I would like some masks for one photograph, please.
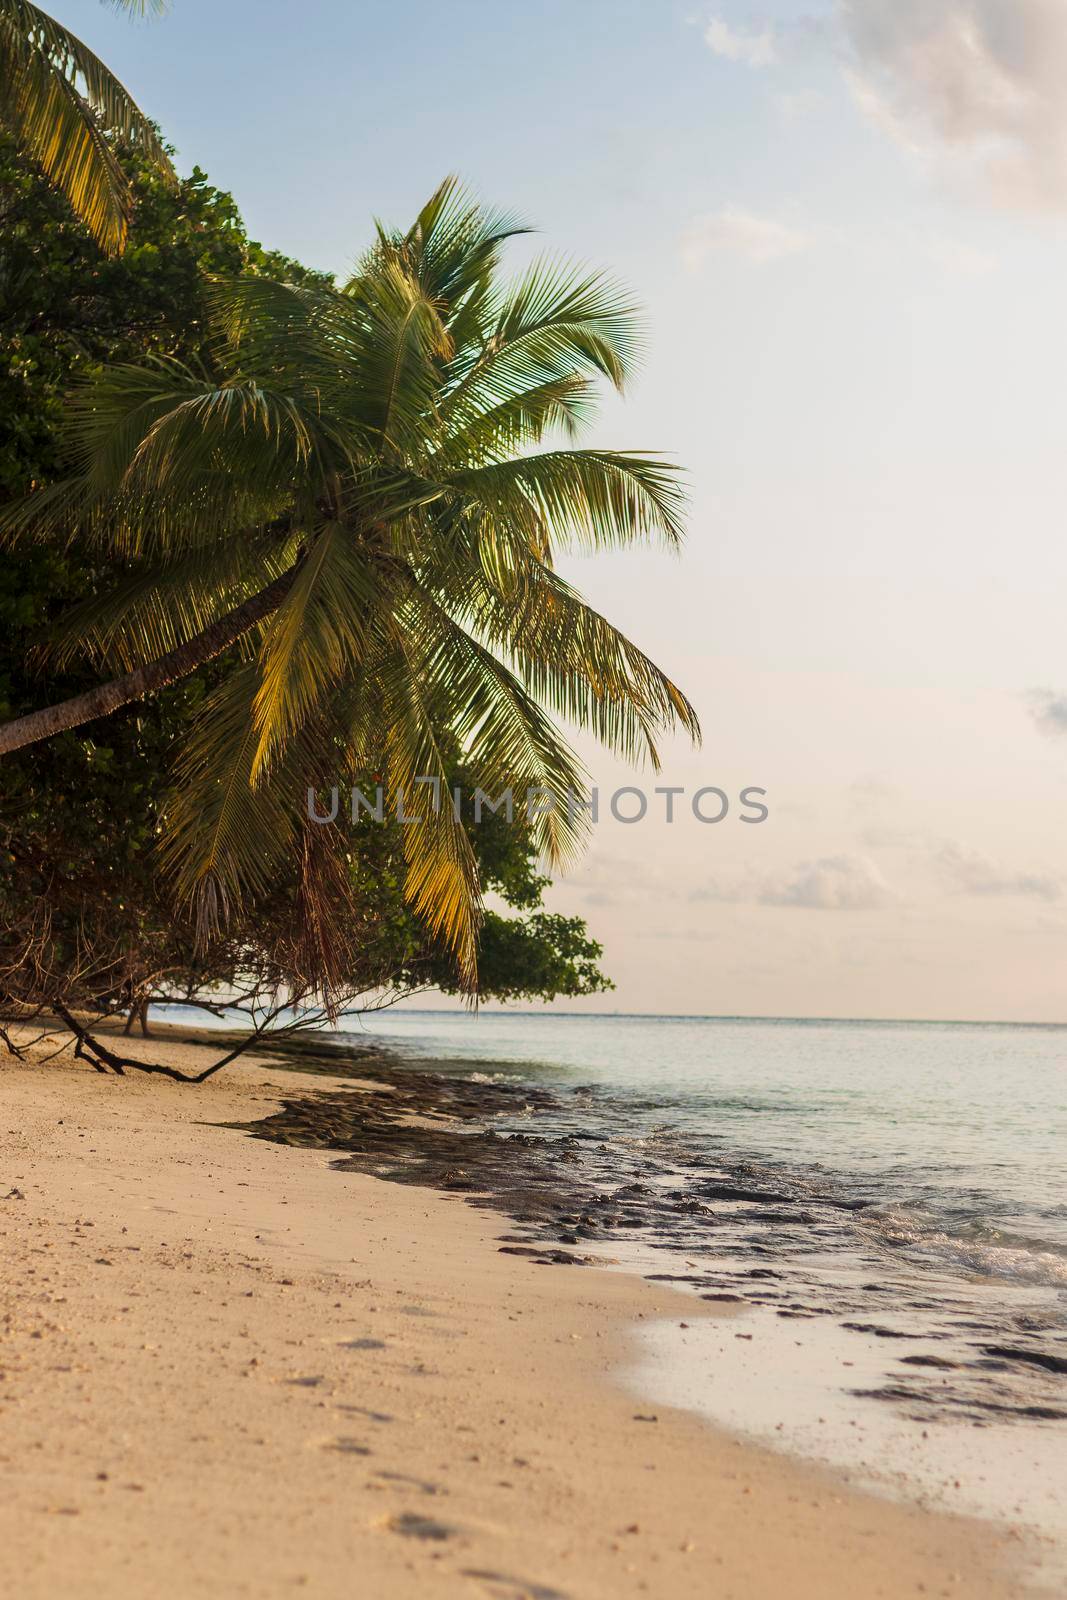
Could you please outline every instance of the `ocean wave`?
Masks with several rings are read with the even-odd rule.
[[[1067,1253],[1050,1242],[1021,1239],[976,1219],[965,1231],[951,1232],[929,1220],[902,1210],[865,1213],[862,1227],[872,1230],[893,1246],[912,1250],[948,1269],[1032,1285],[1067,1289]]]

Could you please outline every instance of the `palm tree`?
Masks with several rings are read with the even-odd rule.
[[[74,35],[29,0],[0,0],[0,124],[13,132],[22,150],[39,164],[108,254],[120,253],[126,240],[131,202],[131,189],[105,133],[116,133],[169,175],[172,167],[150,123],[108,68]],[[109,0],[113,4],[136,14],[163,9],[164,0]]]
[[[378,227],[377,242],[342,292],[248,278],[216,285],[217,370],[206,376],[169,361],[107,370],[72,403],[69,441],[77,470],[69,480],[34,494],[8,520],[9,536],[76,533],[108,563],[128,565],[128,577],[110,596],[94,596],[67,620],[54,659],[87,649],[122,678],[0,729],[0,753],[89,719],[182,676],[239,640],[246,657],[209,699],[179,762],[163,846],[164,860],[209,930],[230,904],[268,889],[281,857],[309,846],[301,813],[307,789],[377,767],[391,795],[425,796],[423,821],[404,830],[408,897],[474,983],[479,891],[469,845],[449,803],[433,808],[417,777],[446,783],[451,747],[486,790],[546,791],[536,838],[548,861],[571,859],[583,835],[583,815],[569,800],[588,780],[549,713],[588,729],[624,757],[658,762],[659,732],[677,727],[698,738],[696,713],[671,681],[553,570],[554,553],[575,545],[596,549],[657,538],[678,545],[683,498],[676,470],[654,455],[559,446],[549,435],[573,435],[587,419],[598,379],[623,387],[637,350],[637,324],[626,298],[605,279],[541,259],[514,282],[501,280],[501,247],[521,226],[479,207],[448,179],[403,235]]]

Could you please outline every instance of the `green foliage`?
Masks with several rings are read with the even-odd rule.
[[[10,501],[54,477],[58,468],[58,431],[71,381],[108,360],[135,360],[148,354],[202,361],[206,354],[208,274],[271,271],[302,281],[327,281],[247,240],[233,197],[213,187],[199,170],[175,188],[151,164],[130,154],[125,158],[137,204],[128,249],[121,258],[105,258],[60,194],[44,184],[8,139],[0,141],[0,501]],[[213,679],[206,673],[168,691],[159,701],[128,708],[88,734],[75,731],[4,761],[0,816],[20,821],[24,833],[33,817],[64,813],[62,834],[53,836],[60,856],[118,862],[144,857],[157,825],[156,808],[173,741]],[[96,669],[84,662],[44,676],[30,652],[70,604],[97,597],[114,583],[115,570],[74,541],[53,541],[0,552],[0,717],[38,706],[45,696],[73,694],[97,681]]]
[[[129,153],[124,159],[136,201],[126,254],[113,260],[103,256],[61,195],[45,186],[18,152],[14,139],[0,137],[0,409],[5,420],[0,449],[0,495],[11,499],[56,476],[64,401],[73,380],[107,362],[136,362],[147,356],[176,358],[198,367],[208,356],[208,276],[269,274],[304,283],[330,281],[248,239],[232,196],[212,185],[200,168],[175,186],[165,183],[153,166]]]
[[[557,997],[586,995],[611,989],[614,985],[602,975],[597,964],[603,947],[591,938],[582,919],[540,911],[525,919],[507,918],[489,909],[485,915],[479,938],[479,973],[483,993],[503,1001],[534,998],[549,1001]],[[447,992],[456,992],[458,985],[445,974],[438,976],[438,986]]]
[[[58,431],[71,381],[109,359],[133,360],[148,354],[204,359],[207,318],[205,295],[207,274],[270,271],[310,280],[315,276],[248,241],[232,197],[212,186],[201,171],[174,188],[150,164],[131,155],[126,160],[136,198],[135,220],[125,256],[106,259],[60,195],[41,181],[8,139],[0,142],[0,501],[10,501],[56,476]],[[23,819],[63,808],[66,852],[117,861],[143,854],[157,821],[146,795],[157,790],[175,734],[206,691],[202,676],[168,691],[159,703],[130,707],[87,735],[76,731],[8,760],[3,765],[3,816]],[[0,552],[0,717],[38,706],[45,695],[74,693],[96,681],[96,670],[82,662],[45,678],[30,654],[59,613],[114,584],[114,569],[74,542],[58,540]]]
[[[109,1002],[169,982],[185,993],[204,994],[216,983],[240,983],[253,971],[271,980],[303,957],[290,941],[301,911],[300,873],[292,859],[282,865],[207,961],[193,953],[192,931],[161,890],[155,853],[174,756],[209,696],[222,692],[242,665],[236,653],[88,728],[76,729],[7,757],[0,766],[0,979],[0,989],[39,1001],[62,991],[72,1003]],[[198,171],[174,187],[134,153],[123,156],[136,199],[128,246],[122,257],[106,258],[63,200],[19,156],[12,141],[0,139],[0,505],[53,481],[60,468],[59,430],[71,383],[111,362],[176,359],[191,369],[211,368],[210,281],[218,275],[280,278],[315,290],[329,281],[248,239],[233,199]],[[99,668],[72,652],[52,658],[45,674],[32,648],[52,635],[57,617],[80,605],[94,612],[122,573],[122,563],[94,550],[87,540],[62,536],[0,549],[0,719],[79,692],[98,681]],[[459,983],[453,962],[434,942],[406,899],[403,847],[395,825],[370,823],[345,840],[347,958],[344,982],[352,991],[371,981],[412,988],[438,977],[451,990]],[[545,975],[555,973],[558,994],[587,993],[604,982],[582,954],[570,954],[551,927],[533,927],[544,887],[528,832],[489,815],[468,834],[482,882],[525,916],[487,920],[486,938],[498,940],[497,920],[517,936],[514,967],[492,954],[482,992],[490,997],[544,994]]]
[[[484,810],[475,822],[471,774],[461,763],[450,765],[450,787],[463,795],[463,825],[475,856],[482,889],[519,916],[486,909],[479,932],[479,995],[484,1000],[509,1001],[583,996],[609,990],[614,986],[598,967],[603,947],[592,939],[583,920],[545,912],[540,908],[551,879],[540,872],[530,830],[519,817],[509,823],[504,814]],[[355,904],[374,901],[373,945],[364,954],[400,978],[402,988],[436,987],[445,993],[458,994],[465,988],[453,955],[441,943],[427,940],[426,931],[404,894],[404,861],[400,826],[388,812],[383,823],[364,813],[352,831],[351,869],[357,889]],[[361,786],[370,801],[374,798],[375,778],[369,776]]]
[[[587,824],[568,798],[585,787],[584,771],[552,718],[558,714],[590,730],[622,756],[657,763],[661,732],[699,733],[693,707],[659,668],[553,573],[557,550],[680,539],[683,492],[676,468],[644,453],[556,447],[554,432],[579,426],[598,380],[622,387],[633,363],[638,331],[628,299],[605,279],[542,261],[512,284],[503,273],[502,246],[518,225],[482,208],[448,179],[403,234],[384,231],[342,294],[312,282],[277,283],[249,273],[217,282],[211,293],[211,360],[109,365],[67,410],[71,477],[7,519],[12,537],[49,539],[71,530],[113,564],[128,563],[134,579],[79,615],[77,637],[100,660],[123,671],[199,637],[207,624],[286,579],[289,588],[249,642],[255,657],[208,699],[179,765],[163,841],[165,863],[209,929],[220,927],[219,907],[254,900],[305,847],[290,798],[306,783],[381,758],[391,795],[410,790],[420,776],[448,780],[443,748],[451,739],[486,790],[540,788],[554,799],[531,824],[537,849],[556,867],[576,858]],[[480,890],[475,856],[465,832],[445,806],[424,826],[404,833],[405,892],[419,917],[449,946],[469,988],[475,987]]]
[[[485,808],[475,821],[470,772],[449,753],[450,787],[463,795],[462,824],[476,861],[481,888],[514,915],[490,907],[483,912],[479,932],[479,998],[503,1002],[578,997],[611,990],[613,985],[598,967],[603,947],[591,937],[583,919],[543,911],[543,898],[552,880],[541,872],[530,830],[517,813],[513,822]],[[466,989],[454,956],[440,940],[432,940],[406,897],[402,827],[388,810],[381,823],[364,812],[352,829],[344,824],[344,838],[350,841],[349,868],[355,891],[342,928],[351,949],[358,949],[364,972],[381,971],[400,992],[432,986],[450,995]],[[373,804],[377,775],[368,775],[358,785]],[[291,920],[294,895],[291,886],[281,896],[283,911]],[[359,911],[373,904],[373,922],[362,924]],[[269,896],[265,906],[269,915],[275,899]]]

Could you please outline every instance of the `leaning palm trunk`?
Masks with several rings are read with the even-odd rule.
[[[263,893],[304,837],[306,792],[373,766],[391,797],[412,796],[420,780],[447,784],[446,750],[458,748],[467,769],[488,793],[540,791],[535,837],[548,863],[565,867],[583,843],[585,772],[553,722],[553,713],[591,731],[621,756],[658,763],[658,738],[674,728],[698,737],[696,714],[681,692],[636,646],[582,600],[553,570],[558,550],[680,541],[682,496],[676,469],[647,453],[574,448],[569,440],[588,418],[598,378],[623,388],[636,351],[635,319],[625,299],[604,279],[540,261],[513,284],[500,281],[500,250],[518,225],[475,206],[449,180],[404,235],[384,232],[343,293],[243,279],[215,288],[218,370],[207,379],[172,362],[106,371],[70,405],[71,479],[35,495],[6,517],[9,538],[72,535],[129,574],[108,600],[94,599],[70,617],[52,647],[57,662],[86,650],[121,678],[0,734],[0,750],[123,702],[194,667],[246,631],[246,659],[208,699],[179,760],[161,854],[206,937],[231,905]],[[468,986],[475,986],[479,891],[471,849],[451,806],[426,804],[419,825],[403,829],[411,904],[450,946]]]
[[[143,698],[182,679],[221,654],[257,624],[276,611],[291,587],[297,571],[296,567],[201,630],[190,639],[161,656],[121,676],[81,694],[0,725],[0,756],[106,716],[127,704]]]
[[[0,0],[0,124],[14,132],[21,149],[43,169],[108,254],[123,250],[130,220],[131,189],[105,134],[115,133],[139,150],[164,173],[171,174],[171,165],[150,122],[106,66],[74,35],[29,0]],[[111,0],[121,8],[138,13],[163,9],[160,0]]]

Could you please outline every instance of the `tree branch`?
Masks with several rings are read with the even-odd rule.
[[[109,1069],[121,1077],[129,1069],[166,1077],[174,1081],[187,1084],[201,1084],[239,1056],[260,1037],[260,1029],[246,1036],[228,1053],[199,1074],[185,1074],[176,1069],[157,1063],[148,1063],[135,1058],[117,1055],[85,1029],[58,1000],[53,1007],[56,1014],[75,1038],[75,1056],[87,1060],[97,1072],[106,1073]]]

